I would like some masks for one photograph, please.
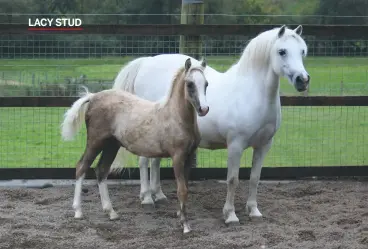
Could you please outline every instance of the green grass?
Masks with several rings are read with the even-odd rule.
[[[368,108],[364,107],[283,107],[281,130],[276,135],[274,144],[265,161],[265,166],[296,166],[363,165],[368,163]],[[0,168],[9,167],[73,167],[83,151],[85,144],[85,129],[80,133],[74,142],[63,142],[60,137],[60,126],[65,108],[0,108]],[[124,63],[133,58],[126,57],[120,58],[57,60],[1,60],[0,71],[9,79],[16,81],[20,79],[26,84],[31,84],[33,78],[27,76],[35,74],[35,79],[45,77],[51,82],[66,77],[78,77],[82,74],[87,75],[88,79],[113,79]],[[366,95],[368,91],[368,58],[321,58],[311,57],[306,60],[306,67],[312,78],[310,95],[338,95],[342,93],[346,95]],[[198,159],[200,167],[226,167],[226,150],[211,151],[200,149]],[[224,71],[232,64],[236,62],[237,57],[208,57],[208,64],[220,71]],[[281,90],[283,94],[297,94],[291,86],[282,79]],[[251,150],[247,150],[240,166],[248,168],[251,164]],[[131,166],[136,165],[136,158],[132,157],[130,162]],[[168,165],[170,160],[163,160],[163,165]],[[340,88],[343,81],[343,89]]]
[[[121,67],[134,57],[108,57],[100,59],[29,59],[1,60],[0,71],[0,79],[3,78],[31,85],[33,77],[35,82],[52,82],[63,83],[65,77],[78,77],[84,74],[91,80],[100,79],[113,80]],[[304,65],[311,76],[310,95],[355,95],[368,94],[368,58],[324,57],[307,57]],[[239,57],[233,57],[211,56],[207,58],[209,65],[222,72],[226,70],[237,61]],[[293,87],[287,83],[285,79],[282,79],[281,90],[282,94],[297,94]]]

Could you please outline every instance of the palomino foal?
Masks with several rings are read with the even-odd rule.
[[[105,90],[98,93],[87,93],[75,102],[70,109],[66,112],[62,126],[62,137],[66,140],[72,140],[80,128],[84,117],[87,130],[87,141],[85,151],[76,166],[76,182],[73,206],[75,210],[75,218],[82,218],[81,199],[82,182],[86,172],[100,152],[102,153],[96,168],[96,173],[103,210],[108,212],[111,220],[119,218],[113,208],[109,196],[106,181],[112,163],[120,147],[124,147],[128,151],[138,156],[151,157],[171,157],[177,184],[177,195],[180,202],[180,208],[178,214],[185,233],[189,232],[190,228],[187,220],[186,209],[189,169],[186,159],[195,153],[200,141],[200,135],[197,124],[197,115],[204,116],[210,111],[206,103],[206,90],[208,83],[204,75],[205,60],[198,66],[191,66],[191,60],[187,59],[184,66],[178,70],[172,84],[168,95],[164,101],[156,102],[145,100],[122,90]]]

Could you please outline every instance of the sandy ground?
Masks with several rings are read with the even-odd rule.
[[[368,182],[344,181],[313,182],[305,181],[282,183],[261,183],[259,187],[259,207],[264,216],[262,220],[250,220],[245,213],[244,205],[248,191],[247,181],[242,181],[237,191],[236,207],[240,225],[226,227],[222,219],[222,209],[226,194],[226,185],[213,181],[190,183],[189,212],[190,221],[193,231],[190,235],[183,236],[176,213],[178,206],[174,181],[164,181],[163,190],[169,199],[167,203],[157,205],[155,209],[142,209],[138,196],[140,186],[109,186],[111,198],[116,211],[121,215],[120,220],[110,221],[102,211],[97,186],[87,186],[88,192],[83,194],[83,203],[84,219],[76,221],[73,217],[74,213],[71,207],[73,195],[73,187],[55,187],[43,189],[9,188],[0,188],[0,249],[28,248],[50,249],[55,248],[107,248],[111,249],[118,248],[126,249],[131,248],[204,248],[255,248],[306,249],[312,248],[335,249],[368,249]]]

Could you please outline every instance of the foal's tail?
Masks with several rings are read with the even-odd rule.
[[[66,141],[74,140],[73,139],[80,129],[84,120],[85,115],[85,111],[91,98],[94,94],[89,92],[87,88],[83,86],[85,92],[80,94],[81,98],[74,102],[70,109],[69,108],[65,114],[64,113],[64,118],[63,122],[61,126],[61,130],[62,138]]]
[[[150,57],[140,57],[130,62],[124,67],[121,70],[118,74],[114,81],[113,88],[114,89],[118,89],[126,91],[132,93],[134,93],[134,83],[135,79],[144,60]]]

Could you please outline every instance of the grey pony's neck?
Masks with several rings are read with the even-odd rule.
[[[279,100],[280,96],[280,91],[279,93],[280,85],[280,77],[274,73],[274,71],[270,68],[267,73],[265,77],[264,83],[265,85],[267,95],[267,99],[271,102]]]

